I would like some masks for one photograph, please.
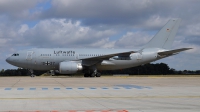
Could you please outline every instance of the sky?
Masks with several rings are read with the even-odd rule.
[[[5,59],[17,51],[32,48],[107,48],[129,48],[129,49],[142,46],[146,44],[167,22],[169,20],[173,18],[181,18],[182,20],[173,44],[172,49],[181,48],[194,48],[192,49],[181,53],[155,62],[153,63],[166,63],[171,68],[178,70],[200,70],[200,12],[200,0],[0,0],[0,69],[11,69],[18,68],[6,63]]]

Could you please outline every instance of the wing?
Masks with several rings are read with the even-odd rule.
[[[180,49],[170,50],[168,51],[158,52],[158,55],[161,57],[165,57],[178,54],[180,52],[191,49],[193,48],[182,48]]]
[[[138,51],[130,51],[126,52],[114,53],[111,54],[99,56],[93,57],[83,58],[79,60],[82,60],[82,65],[86,66],[90,66],[101,62],[104,60],[109,60],[107,59],[111,58],[115,56],[126,57],[130,56],[131,53],[135,53]]]

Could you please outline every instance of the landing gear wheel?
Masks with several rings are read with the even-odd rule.
[[[30,73],[30,77],[35,77],[34,73],[33,75],[33,70],[29,69],[28,69]]]
[[[95,77],[96,75],[97,74],[93,73],[89,76],[91,77]]]
[[[89,77],[89,74],[85,73],[84,76],[85,77]]]
[[[96,73],[96,77],[101,77],[101,73]]]

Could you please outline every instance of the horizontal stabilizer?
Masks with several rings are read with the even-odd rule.
[[[166,51],[162,52],[158,52],[159,55],[173,55],[186,50],[193,49],[191,48],[180,48],[182,49],[178,49]]]

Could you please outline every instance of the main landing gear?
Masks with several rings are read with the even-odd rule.
[[[101,77],[101,73],[97,72],[96,68],[94,71],[90,71],[90,70],[84,74],[84,77]]]
[[[101,73],[97,73],[99,72],[95,73],[94,72],[92,73],[88,74],[90,73],[86,73],[85,72],[84,77],[101,77]]]

